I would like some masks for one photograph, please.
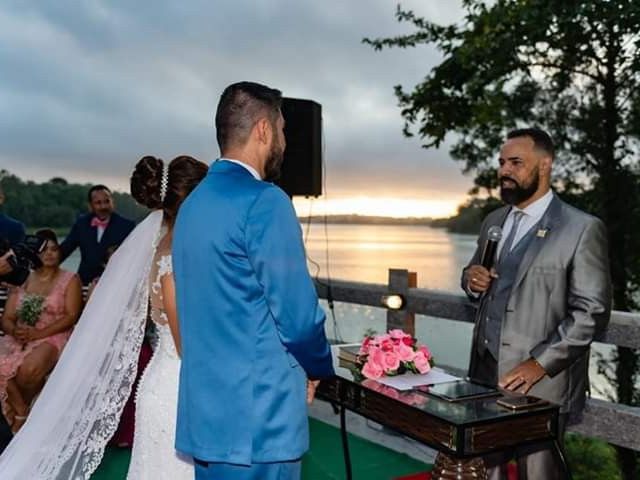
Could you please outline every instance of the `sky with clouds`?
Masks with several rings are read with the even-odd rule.
[[[419,139],[406,139],[401,132],[403,123],[392,87],[399,83],[410,89],[440,60],[440,54],[431,47],[377,52],[361,42],[362,38],[402,34],[412,30],[394,19],[396,1],[293,0],[213,1],[208,0],[104,1],[46,0],[35,2],[3,0],[0,9],[0,167],[25,178],[41,181],[59,175],[80,182],[104,182],[124,191],[134,162],[146,153],[168,159],[183,152],[209,162],[218,155],[212,116],[223,87],[240,79],[257,81],[282,90],[285,96],[312,99],[323,105],[328,201],[317,201],[316,211],[369,213],[376,201],[397,200],[396,208],[411,214],[446,214],[465,198],[472,181],[460,173],[461,166],[449,158],[446,146],[439,150],[422,150]],[[401,2],[423,16],[443,24],[461,20],[460,1],[443,0]],[[302,201],[296,200],[297,207],[307,209]]]

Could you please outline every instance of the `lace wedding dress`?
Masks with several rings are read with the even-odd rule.
[[[0,480],[89,480],[101,461],[107,443],[116,430],[120,416],[136,378],[138,360],[150,302],[152,317],[159,328],[159,344],[139,386],[134,448],[129,473],[130,480],[185,480],[194,478],[193,465],[178,456],[174,448],[177,407],[179,360],[164,312],[159,282],[163,275],[171,274],[170,256],[158,252],[158,245],[164,233],[162,210],[156,210],[137,226],[111,258],[83,312],[59,360],[32,409],[26,422],[0,457]]]
[[[194,468],[192,458],[181,456],[174,448],[176,423],[180,361],[164,309],[160,279],[167,275],[172,275],[171,257],[169,253],[157,251],[150,273],[152,281],[150,288],[150,313],[158,334],[158,341],[153,356],[143,374],[136,395],[136,407],[135,430],[131,461],[127,477],[128,480],[190,480],[194,478]]]

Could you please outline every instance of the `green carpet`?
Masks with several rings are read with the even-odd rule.
[[[376,444],[349,434],[349,443],[352,462],[353,476],[355,480],[363,479],[372,480],[389,480],[395,477],[430,470],[430,466]],[[310,428],[311,448],[303,459],[303,480],[341,480],[345,478],[344,464],[339,430],[329,425],[310,418]],[[130,449],[109,448],[106,452],[102,463],[96,473],[92,476],[92,480],[121,480],[125,478],[130,456]]]

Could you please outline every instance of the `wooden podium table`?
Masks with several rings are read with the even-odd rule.
[[[420,390],[400,391],[371,380],[358,380],[352,363],[338,359],[336,346],[334,350],[334,364],[337,376],[321,382],[317,393],[318,397],[339,406],[341,411],[341,422],[347,467],[347,478],[350,478],[350,470],[344,413],[345,409],[352,411],[439,451],[433,474],[433,479],[483,479],[487,477],[482,456],[486,454],[510,450],[515,447],[541,442],[552,444],[564,467],[568,479],[570,475],[557,440],[557,430],[559,409],[558,405],[548,404],[523,411],[515,411],[498,405],[496,401],[500,396],[479,399],[451,402],[432,396]]]

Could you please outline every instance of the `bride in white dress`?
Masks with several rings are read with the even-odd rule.
[[[26,422],[0,458],[0,477],[4,480],[42,480],[49,479],[88,480],[100,463],[106,444],[117,428],[118,421],[135,379],[138,356],[148,314],[156,326],[158,342],[136,392],[136,416],[134,442],[128,476],[128,480],[191,480],[195,474],[191,459],[182,457],[174,448],[180,361],[180,338],[178,330],[170,250],[173,224],[180,204],[206,174],[208,166],[190,157],[180,156],[167,165],[153,157],[144,157],[137,164],[131,180],[132,194],[137,201],[154,210],[130,235],[111,258],[80,319],[59,361],[34,405]]]
[[[150,316],[155,325],[158,337],[153,356],[148,364],[140,381],[136,395],[136,405],[135,432],[131,460],[127,480],[194,479],[194,468],[192,459],[181,455],[174,449],[180,363],[179,348],[180,342],[175,305],[175,287],[173,276],[171,258],[171,231],[168,231],[159,244],[151,269],[150,306]]]

